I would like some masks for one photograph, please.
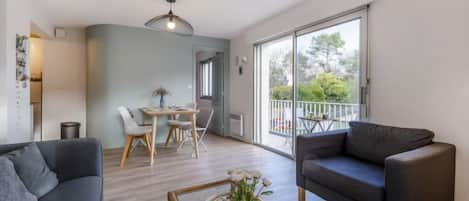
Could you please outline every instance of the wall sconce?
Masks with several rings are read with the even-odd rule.
[[[245,56],[242,57],[241,62],[239,56],[236,56],[235,61],[236,65],[238,68],[238,74],[241,76],[243,73],[243,68],[244,66],[247,62],[247,57]]]

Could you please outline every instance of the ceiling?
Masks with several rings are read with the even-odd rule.
[[[206,36],[231,39],[245,29],[282,11],[294,6],[304,0],[177,0],[175,9],[175,13],[190,22],[194,27],[196,35]],[[84,27],[97,24],[115,24],[138,27],[143,27],[144,22],[157,15],[166,14],[169,9],[169,4],[164,0],[34,0],[34,6],[42,12],[52,25],[62,27]]]

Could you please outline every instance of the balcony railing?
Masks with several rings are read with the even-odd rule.
[[[321,117],[324,113],[328,115],[330,119],[335,119],[330,128],[331,130],[338,129],[347,128],[349,120],[350,121],[359,119],[359,104],[336,103],[320,102],[316,102],[298,101],[297,104],[296,114],[297,120],[297,129],[298,135],[308,134],[310,131],[304,127],[312,128],[314,123],[309,121],[302,122],[299,117],[314,116]],[[287,100],[271,100],[269,114],[270,112],[270,133],[283,136],[291,136],[293,129],[293,101]],[[313,132],[321,132],[321,131],[318,125]],[[325,123],[331,123],[330,121]],[[326,127],[328,126],[322,125]]]

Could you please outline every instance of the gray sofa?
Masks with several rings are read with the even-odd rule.
[[[49,168],[56,173],[59,181],[59,185],[49,193],[41,197],[40,201],[102,201],[103,197],[102,151],[100,143],[94,139],[72,139],[68,140],[38,142],[37,144]],[[0,155],[25,147],[27,143],[22,144],[0,145]]]
[[[360,122],[351,122],[351,129],[324,133],[319,135],[297,137],[296,158],[296,165],[297,185],[299,189],[299,200],[304,200],[304,191],[308,190],[329,201],[454,201],[455,165],[455,146],[451,144],[432,142],[433,135],[431,131],[420,129],[408,129],[392,127]]]

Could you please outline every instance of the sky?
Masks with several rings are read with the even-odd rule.
[[[322,34],[330,34],[338,32],[340,33],[342,38],[345,42],[344,50],[346,55],[354,52],[354,50],[358,50],[360,45],[360,20],[355,20],[349,22],[332,27],[324,29],[297,37],[297,43],[298,51],[304,52],[310,48],[311,42],[312,37],[321,35]],[[271,55],[275,51],[281,50],[287,52],[293,50],[292,36],[288,36],[283,38],[263,44],[262,46],[263,50],[263,54],[267,55]]]

